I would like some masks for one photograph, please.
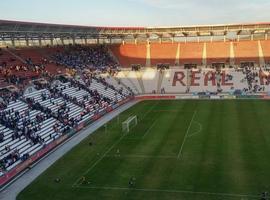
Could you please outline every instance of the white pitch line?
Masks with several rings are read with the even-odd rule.
[[[91,171],[106,155],[121,141],[124,137],[126,135],[122,135],[120,139],[113,144],[102,156],[103,157],[101,157],[87,170],[85,170],[87,171],[82,174],[85,175]],[[141,119],[141,120],[145,118],[150,111],[158,104],[158,100],[156,103],[151,106],[149,110],[145,113]],[[74,182],[73,187],[77,184],[81,177],[80,177]]]
[[[183,148],[187,137],[188,135],[188,133],[190,129],[194,118],[197,112],[197,110],[194,111],[194,112],[191,120],[187,130],[186,132],[182,143],[178,154],[177,159],[179,159],[182,153]]]
[[[123,134],[120,138],[120,139],[115,142],[100,158],[92,165],[91,166],[91,167],[84,172],[83,175],[85,175],[91,171],[106,155],[118,144],[119,144],[119,142],[123,139],[125,135]],[[75,182],[73,185],[74,186],[76,185],[81,178],[80,176]]]
[[[174,156],[165,156],[167,155],[163,156],[162,155],[160,156],[144,155],[141,155],[131,154],[129,155],[120,155],[120,159],[121,157],[126,158],[150,158],[165,159],[175,159],[178,157]],[[115,158],[113,157],[119,158],[119,156],[116,157],[115,155],[108,155],[104,156],[106,157]]]
[[[141,120],[139,118],[139,122],[140,121],[144,119],[148,114],[149,113],[153,110],[153,109],[158,103],[158,101],[156,101],[147,111],[142,117]]]
[[[143,136],[142,139],[146,138],[145,137],[154,126],[156,124],[158,117],[147,130]]]
[[[224,193],[207,192],[203,192],[197,191],[199,192],[184,190],[173,190],[159,189],[155,189],[137,188],[117,187],[104,187],[86,186],[76,186],[76,188],[80,188],[83,189],[83,188],[87,189],[110,190],[127,190],[134,191],[153,192],[157,192],[174,193],[193,194],[201,195],[214,196],[218,196],[237,197],[244,197],[257,198],[261,197],[259,195],[243,194]]]
[[[200,123],[196,121],[193,122],[199,125],[199,130],[193,133],[188,135],[187,137],[191,137],[195,135],[196,135],[201,132],[202,128],[202,127],[201,123]]]

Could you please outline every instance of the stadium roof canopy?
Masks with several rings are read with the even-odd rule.
[[[155,37],[163,38],[168,37],[191,37],[214,36],[224,36],[232,32],[236,33],[236,35],[240,35],[267,34],[270,32],[270,23],[240,24],[214,25],[183,26],[175,27],[103,27],[85,26],[67,25],[55,24],[39,23],[15,21],[0,20],[0,36],[3,40],[18,39],[20,38],[25,39],[32,39],[71,38],[101,38],[124,39],[129,37],[133,38],[144,37],[146,38]]]

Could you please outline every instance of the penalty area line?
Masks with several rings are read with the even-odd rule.
[[[177,159],[179,159],[182,153],[183,148],[188,135],[190,129],[194,119],[197,112],[197,110],[195,110],[192,116],[192,118],[189,124],[188,128],[186,132],[182,143],[178,154]]]
[[[76,186],[76,188],[84,189],[88,189],[105,190],[124,190],[135,191],[150,192],[154,192],[173,193],[179,193],[186,194],[199,195],[212,196],[216,196],[239,197],[244,197],[257,198],[261,197],[259,195],[243,194],[225,193],[206,192],[183,190],[179,190],[161,189],[156,189],[138,188],[120,187],[113,187],[107,186],[107,187],[89,186],[84,186],[80,185],[82,186]]]
[[[156,124],[158,117],[147,130],[144,134],[142,138],[143,139],[146,137],[149,132],[154,126]]]
[[[144,114],[141,118],[142,119],[137,120],[139,121],[143,120],[154,108],[158,103],[158,101],[156,101]]]
[[[187,136],[188,138],[198,134],[202,131],[202,124],[196,121],[193,122],[198,125],[199,125],[199,130],[194,132],[195,133],[190,134]]]
[[[120,142],[124,137],[125,135],[123,134],[120,138],[120,139],[115,142],[100,158],[92,165],[91,166],[91,167],[84,172],[82,176],[83,176],[90,172],[104,157],[105,159],[105,157],[116,145],[120,143]],[[77,184],[81,178],[80,176],[74,183],[72,186],[73,186],[73,187],[77,185]]]

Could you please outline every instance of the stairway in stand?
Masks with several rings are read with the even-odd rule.
[[[145,92],[144,83],[143,85],[142,77],[142,73],[140,72],[136,72],[137,79],[141,88],[142,93],[144,94]]]
[[[157,93],[161,93],[161,88],[164,76],[165,72],[164,74],[164,70],[161,70],[157,73],[159,73],[158,78]]]

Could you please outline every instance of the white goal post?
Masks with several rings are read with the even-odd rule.
[[[122,131],[125,132],[129,132],[132,127],[136,126],[138,122],[137,117],[138,116],[132,116],[130,117],[126,120],[123,122],[122,123]]]

